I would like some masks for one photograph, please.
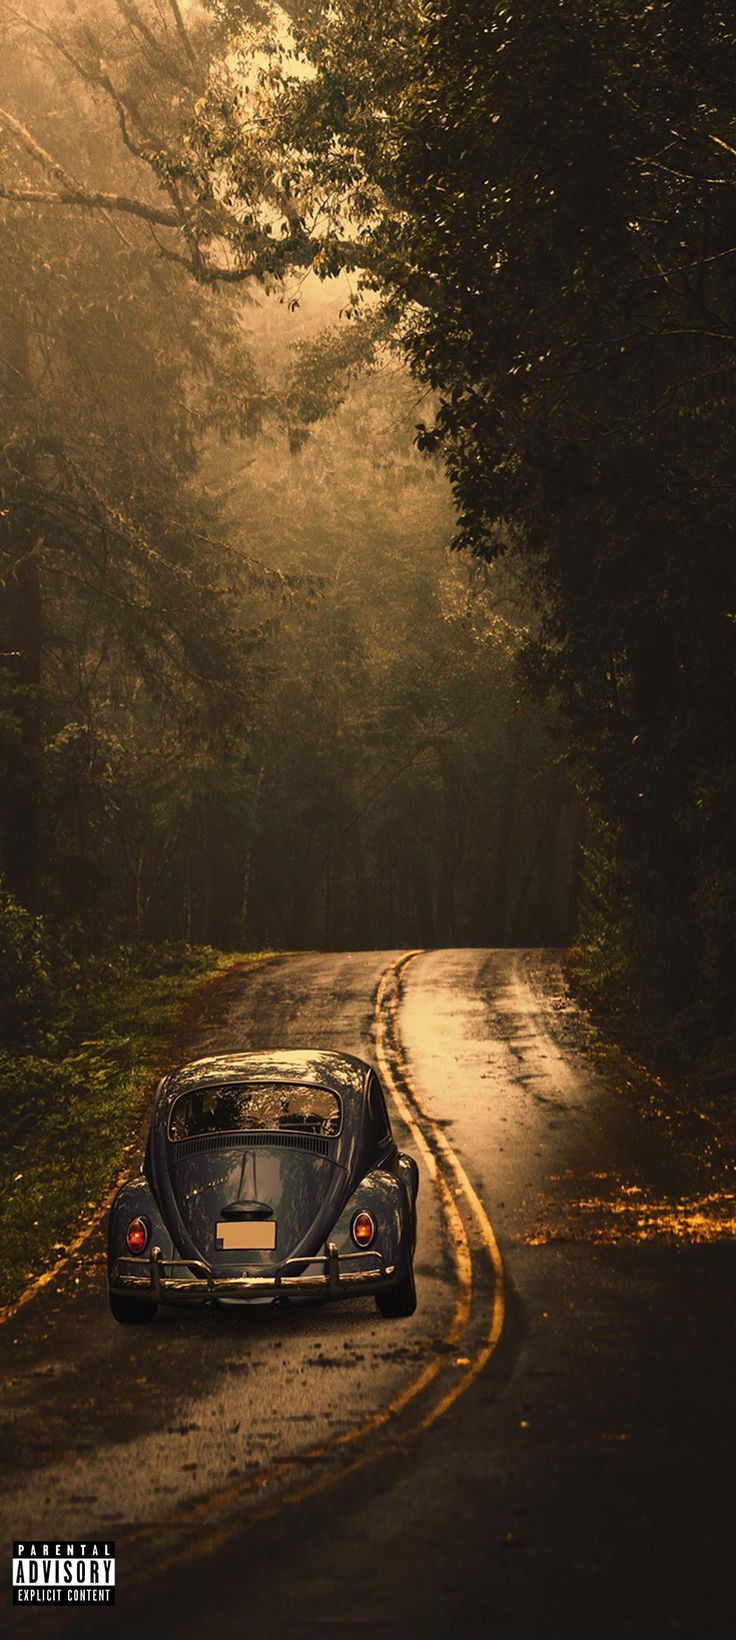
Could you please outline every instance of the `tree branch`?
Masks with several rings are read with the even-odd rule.
[[[200,78],[197,74],[196,80],[182,71],[177,61],[164,47],[153,31],[148,25],[133,0],[114,0],[116,8],[125,19],[133,32],[138,34],[147,46],[154,59],[163,66],[168,75],[189,90],[198,90],[200,86]]]
[[[730,154],[732,157],[736,158],[736,149],[730,144],[723,139],[714,134],[709,134],[709,138],[712,142],[720,147]]]
[[[52,155],[40,145],[18,118],[0,106],[0,119],[17,138],[21,145],[41,167],[66,187],[76,188],[80,186],[77,182]]]
[[[0,181],[0,198],[21,203],[70,206],[75,208],[127,214],[155,226],[176,229],[184,236],[189,256],[159,248],[172,260],[181,260],[202,284],[241,284],[250,279],[261,279],[287,261],[293,266],[309,267],[321,247],[301,227],[300,219],[296,216],[291,237],[280,241],[264,232],[255,230],[250,237],[253,244],[237,247],[236,253],[250,257],[231,266],[217,265],[203,252],[200,234],[192,227],[187,210],[173,185],[165,185],[173,207],[149,204],[122,194],[90,189],[75,179],[33,136],[17,117],[0,107],[0,119],[37,163],[60,184],[56,191],[11,186]],[[120,100],[103,67],[97,81],[111,98],[118,111],[123,139],[136,157],[151,160],[128,139]],[[359,245],[347,241],[334,241],[343,265],[360,266],[363,259]],[[212,201],[213,219],[207,238],[227,237],[226,212]],[[115,0],[120,5],[128,5],[129,0]]]
[[[177,0],[169,0],[170,8],[173,14],[178,35],[188,58],[194,69],[198,72],[199,68],[198,60],[188,32],[184,23],[180,8]]]
[[[734,179],[730,178],[705,176],[700,177],[672,166],[667,165],[655,159],[641,155],[635,155],[636,161],[644,167],[658,170],[682,181],[694,182],[703,186],[722,186],[731,187],[736,186]],[[646,168],[642,174],[647,174]]]
[[[9,187],[0,181],[0,198],[15,202],[70,206],[88,210],[95,209],[121,212],[159,226],[181,228],[180,216],[173,210],[155,207],[122,195],[89,190],[75,185],[67,187],[55,193],[39,189]]]
[[[10,14],[28,29],[41,37],[68,62],[81,79],[86,83],[105,90],[113,102],[117,112],[124,141],[134,155],[150,162],[150,155],[143,149],[136,146],[127,126],[126,115],[130,114],[154,152],[160,144],[152,131],[144,122],[139,110],[131,97],[118,94],[113,86],[103,60],[99,59],[99,68],[95,70],[75,57],[60,36],[28,17],[24,12],[15,11]]]

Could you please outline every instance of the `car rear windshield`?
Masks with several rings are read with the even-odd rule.
[[[253,1082],[234,1086],[207,1087],[182,1094],[174,1103],[169,1120],[169,1137],[175,1141],[203,1135],[254,1130],[299,1132],[329,1137],[339,1132],[341,1112],[339,1098],[328,1089],[297,1084]]]

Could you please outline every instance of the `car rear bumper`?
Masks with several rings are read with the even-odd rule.
[[[204,1260],[165,1259],[159,1248],[153,1247],[147,1259],[126,1256],[117,1259],[110,1270],[109,1289],[116,1294],[147,1298],[162,1303],[182,1301],[209,1303],[220,1301],[276,1300],[295,1297],[340,1298],[380,1290],[395,1283],[398,1273],[396,1265],[386,1263],[381,1252],[338,1253],[335,1243],[329,1243],[325,1255],[287,1259],[274,1273],[218,1276]],[[357,1259],[372,1261],[369,1268],[351,1269],[345,1267]]]

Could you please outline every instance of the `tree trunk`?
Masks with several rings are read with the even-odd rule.
[[[22,315],[16,313],[6,326],[0,368],[4,392],[6,424],[11,453],[1,477],[3,509],[7,508],[11,518],[2,520],[2,583],[0,587],[0,658],[4,704],[14,720],[15,734],[8,737],[0,809],[2,863],[7,886],[28,909],[38,909],[41,781],[40,689],[42,650],[42,613],[37,551],[38,544],[37,525],[26,501],[33,477],[34,460],[26,430],[29,419],[30,371],[27,329]]]
[[[241,950],[246,950],[246,942],[249,938],[249,918],[253,844],[254,835],[257,827],[261,793],[265,769],[265,744],[262,751],[255,783],[252,812],[249,819],[242,866],[241,897],[238,933],[238,943]]]
[[[489,944],[503,946],[513,941],[513,931],[510,927],[510,911],[512,851],[516,865],[517,835],[519,822],[518,794],[521,759],[520,735],[518,725],[512,721],[509,730],[507,752],[499,797],[499,816],[492,845],[490,864],[489,921],[486,937]]]

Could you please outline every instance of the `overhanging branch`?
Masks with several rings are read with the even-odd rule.
[[[63,188],[57,192],[42,189],[10,187],[0,181],[0,198],[15,202],[62,206],[71,206],[87,210],[98,209],[121,212],[158,226],[180,228],[180,218],[173,210],[149,205],[122,195],[85,189],[81,185]]]

